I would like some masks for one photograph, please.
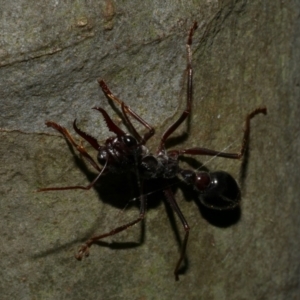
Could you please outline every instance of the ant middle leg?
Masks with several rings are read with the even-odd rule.
[[[233,159],[239,159],[243,157],[247,148],[249,142],[250,132],[250,122],[252,118],[259,114],[263,114],[266,115],[267,113],[267,108],[265,107],[261,107],[254,110],[246,116],[245,126],[243,138],[241,147],[240,152],[236,153],[228,153],[220,151],[217,151],[205,148],[197,147],[179,150],[173,150],[167,153],[171,154],[173,153],[179,155],[189,154],[192,155],[204,155],[221,157]]]

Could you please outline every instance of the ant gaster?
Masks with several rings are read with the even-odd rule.
[[[116,234],[136,224],[144,219],[146,210],[146,196],[143,191],[144,181],[151,178],[167,179],[179,176],[198,193],[200,201],[209,208],[219,210],[232,209],[239,204],[240,192],[236,182],[231,175],[223,171],[213,172],[196,171],[182,169],[178,163],[179,156],[187,155],[205,155],[236,159],[242,158],[247,148],[250,132],[250,120],[257,114],[267,114],[267,108],[261,107],[256,109],[246,116],[245,128],[240,153],[228,153],[197,147],[178,150],[165,150],[166,139],[184,122],[191,112],[193,88],[192,54],[191,49],[193,35],[198,26],[195,21],[189,32],[186,46],[187,48],[187,102],[185,110],[178,119],[162,135],[156,154],[151,154],[144,144],[154,135],[154,128],[150,125],[121,100],[114,96],[106,84],[102,79],[97,81],[106,97],[121,106],[122,115],[133,135],[128,134],[115,124],[105,110],[99,107],[93,108],[101,113],[109,130],[115,135],[108,138],[104,145],[99,145],[97,140],[77,127],[75,119],[73,125],[74,130],[94,148],[98,151],[97,159],[102,168],[96,162],[87,152],[81,143],[77,144],[67,129],[54,122],[48,121],[46,125],[55,129],[61,133],[98,172],[96,177],[88,186],[75,186],[42,188],[37,191],[47,191],[77,189],[89,190],[102,175],[111,172],[132,172],[136,175],[140,192],[140,212],[138,217],[133,221],[118,227],[106,233],[92,237],[82,245],[75,257],[79,260],[84,256],[88,256],[90,247],[99,240]],[[165,187],[163,191],[169,203],[178,216],[183,226],[185,233],[180,255],[174,271],[175,280],[179,280],[179,270],[185,255],[190,228],[178,205],[170,187]],[[129,118],[129,115],[146,128],[147,132],[142,136],[137,132]],[[233,189],[237,189],[238,193],[232,193]]]

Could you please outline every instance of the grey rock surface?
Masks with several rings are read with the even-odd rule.
[[[296,1],[196,1],[189,3],[178,1],[76,1],[72,2],[52,1],[40,2],[19,0],[14,2],[2,1],[0,19],[0,137],[1,180],[0,185],[0,244],[0,293],[2,299],[280,299],[295,299],[299,298],[300,258],[299,250],[300,226],[299,118],[300,4]],[[79,262],[73,256],[80,245],[93,234],[104,232],[134,219],[139,214],[134,176],[104,176],[94,189],[35,193],[40,187],[88,184],[96,175],[54,130],[48,129],[43,123],[50,119],[72,130],[72,121],[77,118],[79,126],[102,142],[110,135],[100,114],[90,108],[96,105],[105,108],[116,122],[122,126],[119,116],[109,104],[98,86],[97,79],[103,77],[113,92],[156,128],[156,136],[148,143],[151,150],[155,149],[161,134],[181,113],[185,106],[186,36],[193,21],[200,23],[193,42],[194,92],[193,109],[189,124],[182,125],[174,136],[190,133],[178,144],[171,143],[173,148],[204,147],[222,151],[235,152],[240,149],[245,115],[258,106],[268,106],[268,116],[259,115],[251,122],[251,139],[247,162],[197,156],[196,160],[211,170],[224,170],[236,177],[242,188],[242,200],[240,209],[231,213],[210,212],[198,204],[191,190],[178,181],[173,186],[179,205],[191,228],[185,269],[178,282],[174,281],[173,271],[179,255],[178,233],[183,238],[183,230],[175,215],[175,223],[160,191],[149,196],[149,209],[144,223],[105,240],[108,244],[103,243],[92,247],[90,256]],[[200,165],[193,160],[191,165],[195,168]],[[143,128],[137,124],[137,129],[143,133]],[[94,156],[96,152],[86,147]]]

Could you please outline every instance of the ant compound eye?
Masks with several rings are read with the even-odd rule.
[[[97,157],[98,161],[101,165],[104,165],[108,157],[108,155],[107,151],[103,150],[100,150],[98,153]]]
[[[124,135],[126,136],[122,136],[122,140],[125,145],[129,147],[132,147],[137,145],[137,142],[135,138],[129,135]]]

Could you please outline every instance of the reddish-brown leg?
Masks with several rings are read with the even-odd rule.
[[[105,169],[107,163],[106,163],[100,172],[97,176],[89,185],[85,186],[79,186],[81,185],[75,186],[57,187],[51,187],[38,189],[37,192],[52,191],[62,190],[66,190],[79,189],[88,190],[96,183],[103,173],[104,173]]]
[[[248,142],[249,144],[250,128],[250,120],[255,116],[261,113],[262,114],[266,115],[267,111],[266,107],[262,107],[256,109],[250,113],[246,116],[244,135],[243,137],[242,144],[241,148],[239,153],[226,153],[221,151],[209,150],[211,149],[197,147],[179,150],[172,150],[168,152],[168,154],[177,153],[175,154],[181,155],[185,154],[196,155],[202,155],[215,156],[233,159],[240,159],[244,154],[247,148]]]
[[[80,260],[85,256],[89,256],[89,248],[95,243],[101,239],[106,238],[104,237],[112,236],[120,232],[125,230],[134,225],[138,223],[144,219],[146,210],[146,199],[144,195],[143,194],[143,186],[140,182],[140,178],[138,178],[138,182],[140,187],[140,196],[141,194],[140,200],[140,202],[141,200],[139,217],[133,221],[126,224],[118,227],[106,233],[92,237],[84,244],[80,247],[77,254],[75,255],[76,259]]]
[[[95,179],[87,186],[78,186],[56,187],[51,187],[38,189],[37,192],[50,191],[61,190],[80,189],[89,190],[95,183],[103,173],[105,169],[105,165],[101,170],[99,167],[92,157],[88,154],[86,150],[82,145],[81,143],[77,144],[67,129],[54,122],[48,121],[46,125],[55,129],[61,133],[78,151],[99,173]]]
[[[74,138],[71,135],[67,129],[56,123],[51,121],[49,121],[45,123],[48,127],[51,127],[60,132],[78,151],[97,171],[101,171],[101,170],[97,164],[92,157],[91,157],[83,146],[82,143],[78,144],[76,143]],[[75,120],[74,123],[75,125]]]
[[[179,279],[179,269],[183,260],[185,256],[186,248],[188,240],[190,227],[189,226],[179,207],[173,194],[173,193],[170,188],[164,190],[165,195],[173,210],[175,211],[179,218],[182,224],[185,231],[185,234],[183,242],[180,253],[180,256],[178,260],[174,271],[175,279],[177,282]]]
[[[128,116],[125,109],[125,105],[124,102],[122,102],[121,107],[122,113],[124,118],[127,125],[130,129],[130,130],[137,139],[141,144],[145,144],[146,142],[144,138],[139,134],[133,125]]]
[[[186,48],[187,46],[187,60],[188,58],[187,70],[188,74],[187,79],[187,105],[185,110],[182,114],[177,121],[176,121],[166,130],[161,139],[161,141],[157,151],[158,155],[164,148],[165,142],[170,135],[174,132],[187,117],[191,113],[192,94],[193,90],[192,86],[192,82],[193,74],[191,62],[192,62],[192,55],[191,51],[192,39],[194,32],[197,28],[197,22],[194,22],[193,26],[190,29],[187,43]],[[183,243],[181,249],[180,256],[178,260],[174,272],[176,282],[179,280],[179,269],[183,260],[185,256],[186,248],[188,240],[190,227],[189,226],[178,205],[170,188],[163,190],[166,197],[172,208],[178,216],[184,228],[185,232]],[[175,150],[175,155],[178,154]]]
[[[187,49],[187,61],[188,59],[187,68],[187,104],[186,108],[182,114],[177,121],[174,122],[164,133],[161,139],[160,144],[158,148],[157,153],[160,153],[164,148],[165,142],[170,135],[181,125],[183,121],[187,118],[191,111],[192,98],[193,88],[192,84],[193,82],[192,56],[191,48],[193,35],[198,26],[196,21],[194,23],[190,30],[187,43],[186,45]]]
[[[75,256],[77,260],[81,260],[83,257],[84,256],[89,256],[89,249],[91,246],[91,245],[104,238],[110,236],[114,235],[120,232],[125,230],[143,220],[145,215],[145,212],[142,212],[137,219],[133,221],[121,226],[114,229],[104,234],[99,235],[91,238],[83,245],[79,248],[78,252]]]
[[[133,129],[133,133],[134,133],[136,138],[143,144],[145,144],[154,133],[154,128],[138,115],[128,106],[121,100],[112,94],[112,93],[106,84],[101,78],[98,82],[103,92],[107,97],[121,106],[124,117],[126,121],[131,129],[134,128],[131,122],[127,116],[125,116],[125,112],[129,114],[141,124],[149,130],[145,133],[143,137],[140,136],[135,129]]]

